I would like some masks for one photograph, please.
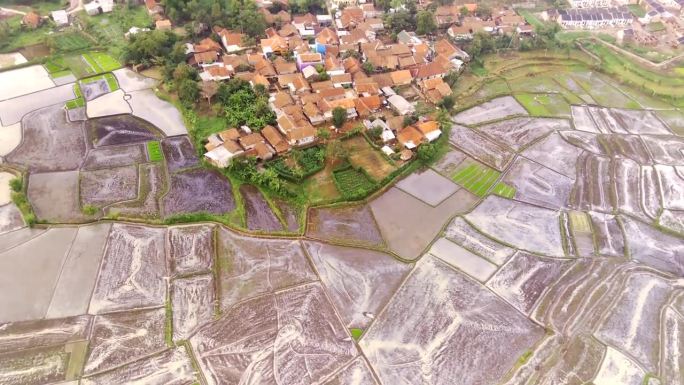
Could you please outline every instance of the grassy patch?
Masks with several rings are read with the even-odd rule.
[[[17,206],[20,211],[25,222],[29,227],[33,227],[37,222],[37,220],[30,203],[26,195],[25,191],[25,187],[22,178],[14,178],[10,183],[11,191],[11,199],[13,203]]]
[[[55,35],[51,37],[51,44],[57,51],[64,52],[69,52],[87,49],[91,46],[91,41],[85,36],[79,32],[66,32]]]
[[[85,101],[83,97],[78,97],[78,98],[71,100],[67,101],[65,105],[67,109],[71,110],[72,109],[80,108],[85,106]]]
[[[532,116],[544,116],[553,117],[570,115],[570,106],[566,100],[559,94],[516,94],[515,97]]]
[[[654,32],[658,32],[666,30],[666,29],[665,25],[661,22],[652,22],[647,25],[646,28],[647,31],[652,33]]]
[[[105,73],[107,74],[100,75],[93,77],[86,78],[81,80],[82,83],[86,84],[94,82],[101,80],[105,80],[106,81],[111,92],[115,91],[119,89],[118,83],[115,77],[112,73]]]
[[[363,329],[357,328],[350,328],[350,332],[352,337],[355,341],[358,341],[361,337],[363,334]]]
[[[155,162],[160,162],[164,159],[160,144],[158,141],[149,141],[151,142],[147,142],[147,147],[146,145],[148,156],[150,161]]]
[[[528,10],[519,9],[518,11],[517,9],[518,14],[524,18],[527,23],[535,27],[536,28],[543,26],[543,22],[538,19],[533,13]]]
[[[83,57],[86,61],[93,68],[98,72],[109,72],[119,68],[121,68],[121,64],[115,59],[111,56],[105,53],[99,52],[92,52],[84,54],[83,53]]]
[[[373,148],[364,137],[359,135],[341,142],[341,146],[348,154],[349,161],[354,167],[366,170],[369,175],[376,180],[382,180],[398,168],[388,160],[380,151]]]
[[[515,188],[506,184],[502,182],[498,182],[494,187],[492,191],[494,194],[502,197],[510,199],[514,198],[516,192]]]
[[[376,188],[376,184],[363,170],[352,167],[350,163],[346,165],[334,171],[333,172],[333,179],[338,190],[343,197],[350,200],[363,198],[366,196]]]
[[[457,170],[452,176],[452,180],[466,189],[479,197],[484,197],[492,186],[496,183],[500,176],[500,172],[496,170],[483,165],[479,163],[470,163],[469,165],[465,165]],[[515,189],[503,183],[498,183],[493,192],[506,197],[512,197],[515,193]]]
[[[638,4],[629,4],[627,6],[630,11],[634,16],[639,18],[644,17],[647,13],[645,9]]]

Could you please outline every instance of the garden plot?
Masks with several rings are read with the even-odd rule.
[[[664,124],[658,118],[653,111],[635,110],[611,109],[610,113],[620,126],[622,127],[630,133],[635,134],[671,135],[672,134]]]
[[[523,115],[528,115],[527,111],[511,96],[506,96],[493,99],[489,101],[459,113],[453,117],[454,121],[460,124],[471,125],[476,125],[490,121],[499,120],[514,116]]]
[[[576,181],[571,200],[573,206],[581,210],[589,210],[603,212],[612,212],[613,207],[611,195],[611,159],[588,154],[578,159],[578,177]]]
[[[164,304],[165,296],[165,283],[164,278],[167,274],[165,266],[165,229],[130,225],[114,224],[111,230],[101,269],[89,308],[89,314],[99,314],[110,311],[143,307],[160,306]]]
[[[107,211],[111,214],[115,213],[135,217],[149,217],[151,216],[158,217],[160,212],[158,198],[165,186],[165,174],[160,165],[156,164],[142,164],[139,169],[141,177],[140,195],[137,201],[127,202],[111,206]]]
[[[163,214],[168,217],[177,214],[196,212],[203,212],[215,214],[224,214],[236,208],[231,185],[227,178],[216,171],[200,169],[179,173],[171,174],[169,190],[163,199]]]
[[[156,355],[139,360],[113,370],[92,376],[83,378],[80,382],[81,385],[106,385],[118,383],[140,384],[151,385],[185,385],[197,383],[196,372],[183,346],[178,346],[170,350],[168,350]]]
[[[663,382],[669,384],[679,384],[684,383],[684,356],[681,354],[684,349],[684,319],[680,311],[678,314],[671,306],[663,311],[663,324],[661,332],[661,341],[662,351],[660,371]]]
[[[130,92],[131,97],[128,101],[134,115],[147,121],[154,125],[164,132],[165,136],[183,135],[187,135],[188,131],[183,122],[183,119],[179,111],[170,103],[158,98],[152,90],[143,90],[139,91]]]
[[[655,163],[674,166],[684,165],[684,138],[673,136],[665,137],[659,136],[643,135],[641,136]]]
[[[125,67],[112,71],[121,89],[128,93],[152,88],[156,86],[157,80],[143,76]]]
[[[487,286],[506,300],[517,309],[524,313],[529,314],[547,288],[559,278],[569,266],[571,261],[546,258],[523,252],[518,252],[487,282]]]
[[[0,157],[5,156],[10,153],[21,143],[22,139],[22,132],[21,123],[16,123],[11,125],[5,126],[0,125]]]
[[[169,171],[174,172],[184,168],[193,167],[200,163],[195,150],[187,135],[164,138],[161,143],[164,155]]]
[[[387,159],[385,155],[372,147],[366,139],[360,135],[346,139],[341,142],[341,146],[349,155],[349,162],[355,167],[361,168],[367,172],[371,178],[377,181],[382,180],[388,176],[397,169],[396,165]]]
[[[559,131],[559,133],[563,139],[573,146],[593,154],[600,155],[607,155],[605,150],[598,140],[598,134],[576,131]]]
[[[45,232],[29,241],[18,245],[0,254],[0,310],[0,322],[16,321],[43,318],[47,313],[59,275],[62,266],[76,233],[76,229],[70,228],[56,228]]]
[[[69,355],[64,346],[53,346],[51,347],[36,348],[17,352],[0,353],[0,382],[4,385],[39,385],[49,383],[56,383],[66,379],[69,363]]]
[[[366,361],[362,358],[358,356],[350,365],[343,369],[333,378],[325,383],[325,385],[379,385],[376,381]]]
[[[573,179],[567,177],[537,163],[531,161],[523,157],[518,157],[513,163],[503,179],[503,181],[512,186],[516,189],[515,199],[528,203],[552,209],[558,209],[566,206],[573,186]]]
[[[0,234],[2,234],[16,230],[21,228],[25,226],[23,218],[21,213],[17,207],[13,204],[6,204],[0,207]]]
[[[307,242],[305,246],[327,291],[347,328],[358,328],[365,329],[388,301],[392,295],[399,287],[404,277],[410,270],[412,266],[394,260],[390,255],[374,251],[347,247],[335,246],[321,243]]]
[[[3,86],[3,93],[0,100],[11,99],[15,97],[32,93],[54,87],[54,85],[48,73],[42,65],[34,65],[27,67],[8,71],[0,72],[0,82]]]
[[[275,232],[284,230],[282,224],[269,205],[266,199],[259,189],[252,185],[242,185],[239,190],[243,198],[246,218],[247,228],[250,230],[258,230],[268,232]]]
[[[86,144],[81,124],[67,122],[64,111],[59,107],[50,107],[29,113],[22,121],[23,132],[23,139],[21,143],[6,159],[9,163],[16,163],[26,167],[32,172],[41,171],[53,171],[74,170],[78,168],[86,155]]]
[[[601,132],[597,126],[593,118],[589,107],[585,106],[571,106],[571,112],[573,124],[576,130],[593,133],[599,133]]]
[[[171,285],[171,293],[173,317],[172,316],[173,334],[173,339],[177,341],[187,339],[196,328],[213,320],[215,312],[215,302],[214,281],[212,275],[200,275],[187,278],[175,279]]]
[[[473,226],[485,234],[506,244],[535,253],[553,256],[564,256],[559,225],[559,212],[493,196],[489,196],[478,206],[465,217]]]
[[[574,179],[576,174],[576,162],[582,151],[581,149],[568,143],[557,133],[553,133],[545,138],[529,147],[522,153],[525,157],[545,166],[569,178]]]
[[[18,97],[0,102],[0,118],[2,125],[7,126],[20,122],[25,116],[31,112],[51,106],[61,110],[65,102],[75,98],[71,83],[37,92],[32,94]]]
[[[107,206],[115,203],[135,199],[138,193],[138,167],[134,165],[128,166],[90,171],[85,171],[81,172],[79,193],[80,191],[81,201],[83,205]]]
[[[95,147],[125,144],[144,143],[150,141],[155,140],[160,136],[157,129],[149,123],[135,117],[126,115],[87,120],[86,126],[89,138]]]
[[[648,165],[653,163],[649,153],[640,137],[637,135],[599,135],[598,139],[612,158],[617,158],[618,160],[622,158],[629,158],[643,165]]]
[[[86,113],[89,119],[122,114],[128,114],[132,113],[131,107],[124,97],[124,91],[120,89],[115,91],[96,98],[96,99],[87,102],[86,107]]]
[[[356,205],[354,206],[311,208],[309,211],[306,235],[312,238],[323,240],[336,242],[351,243],[358,245],[377,246],[383,246],[385,242],[383,239],[370,207],[367,205]]]
[[[490,276],[496,272],[497,266],[483,258],[465,249],[446,238],[440,238],[430,247],[429,254],[457,268],[480,282],[485,282]]]
[[[492,240],[476,230],[461,217],[457,217],[445,228],[444,236],[448,239],[460,245],[474,253],[481,256],[494,263],[500,265],[504,263],[515,253],[514,249],[502,245]]]
[[[543,330],[488,290],[434,257],[426,256],[421,260],[395,295],[361,340],[360,346],[383,383],[400,385],[427,384],[452,384],[455,378],[462,384],[496,383],[516,361],[521,354],[543,336]],[[458,359],[444,359],[447,357],[458,357]],[[472,309],[487,309],[476,312]]]
[[[450,146],[449,152],[445,154],[434,164],[432,166],[433,169],[442,175],[446,177],[451,177],[458,168],[460,164],[464,161],[469,158],[466,154]]]
[[[629,276],[624,288],[618,298],[595,334],[598,339],[627,353],[634,358],[649,372],[658,373],[660,351],[659,347],[661,310],[667,305],[669,297],[673,290],[668,282],[657,276],[647,273],[636,273]]]
[[[408,176],[397,183],[396,187],[431,206],[437,206],[458,190],[458,186],[446,178],[438,174],[434,171],[430,169],[413,173]]]
[[[673,211],[665,209],[661,213],[660,217],[658,219],[658,223],[662,226],[667,229],[678,233],[684,236],[684,212],[678,211]]]
[[[625,240],[616,216],[612,215],[593,212],[589,213],[591,219],[592,227],[595,233],[595,238],[597,242],[598,254],[603,256],[620,257],[625,256]]]
[[[571,128],[569,121],[564,119],[538,118],[515,118],[498,122],[478,127],[481,132],[498,142],[503,143],[517,151],[553,131],[560,130],[566,130]]]
[[[146,162],[146,158],[144,150],[141,145],[124,145],[122,146],[111,146],[98,148],[90,150],[81,168],[83,170],[94,170],[98,169],[124,166]]]
[[[674,167],[657,165],[654,168],[658,175],[657,179],[653,177],[647,181],[654,183],[660,182],[659,186],[662,193],[662,204],[663,208],[673,210],[684,210],[684,179],[681,172],[679,172]],[[649,205],[651,213],[655,210],[659,209],[659,205],[652,204]]]
[[[164,330],[166,321],[164,308],[128,311],[96,316],[93,324],[88,355],[84,371],[86,375],[109,370],[165,349]]]
[[[475,205],[477,198],[462,188],[439,205],[435,207],[430,206],[402,191],[396,188],[391,188],[370,203],[371,208],[376,219],[381,232],[386,240],[390,249],[403,258],[413,260],[420,256],[430,243],[441,230],[444,224],[454,216],[468,211]]]
[[[494,142],[471,129],[463,126],[453,125],[449,137],[451,143],[471,156],[496,169],[502,171],[510,162],[515,154],[512,151]]]
[[[62,265],[60,274],[53,291],[49,307],[46,314],[46,318],[54,318],[78,315],[87,313],[91,297],[96,281],[105,246],[111,225],[107,223],[87,226],[80,226],[69,250],[68,255]]]
[[[619,351],[611,347],[608,347],[599,371],[592,383],[596,385],[611,385],[615,384],[628,385],[641,385],[645,383],[644,379],[646,374],[641,367]]]
[[[684,276],[684,241],[677,237],[663,233],[648,225],[641,222],[624,217],[621,220],[624,229],[629,255],[636,260],[661,271],[671,273],[681,277]]]
[[[316,280],[317,277],[307,259],[301,244],[295,240],[275,240],[244,237],[233,233],[224,228],[220,228],[218,245],[218,283],[221,308],[227,309],[242,300],[284,288]]]
[[[194,225],[192,226],[182,226],[172,227],[168,228],[169,264],[170,270],[173,274],[178,275],[206,272],[212,271],[214,257],[214,226],[208,225]]]
[[[319,284],[310,284],[243,302],[233,307],[220,319],[200,329],[190,340],[197,360],[206,377],[209,384],[228,383],[248,383],[254,380],[258,383],[299,385],[317,383],[340,369],[357,354],[352,342]]]
[[[35,214],[38,219],[50,222],[63,223],[78,223],[88,219],[81,211],[79,199],[79,173],[76,171],[67,171],[65,172],[39,173],[33,173],[29,174],[29,183],[27,192],[28,198]]]

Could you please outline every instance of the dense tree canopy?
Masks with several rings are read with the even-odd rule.
[[[126,63],[162,64],[169,60],[177,62],[184,61],[184,53],[175,48],[178,38],[174,33],[167,31],[154,30],[149,32],[139,33],[132,36],[128,45],[124,48],[123,57]],[[183,57],[178,61],[179,52]]]
[[[416,19],[416,33],[419,35],[424,35],[433,33],[437,28],[432,12],[425,10],[418,12]]]
[[[268,95],[263,89],[263,87],[254,89],[246,82],[239,79],[232,79],[227,82],[221,84],[215,96],[215,100],[223,106],[223,112],[228,126],[235,127],[246,125],[253,129],[258,130],[267,125],[275,123],[275,115],[268,105]]]
[[[263,15],[259,12],[255,2],[250,0],[164,0],[165,10],[168,16],[176,23],[182,23],[190,21],[199,22],[211,25],[219,25],[228,28],[238,30],[253,37],[261,35],[266,27],[266,23]]]

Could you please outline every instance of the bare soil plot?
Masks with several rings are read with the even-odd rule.
[[[436,162],[432,167],[436,171],[442,175],[446,177],[451,177],[458,168],[461,163],[465,160],[469,158],[466,154],[452,147],[451,147],[449,151]]]
[[[608,158],[588,154],[578,159],[578,174],[571,198],[572,205],[582,210],[589,210],[603,212],[612,212],[613,205],[611,193],[611,160]]]
[[[617,209],[621,212],[632,215],[650,222],[650,219],[644,212],[641,204],[642,200],[642,192],[640,191],[641,179],[641,170],[638,164],[630,159],[624,159],[619,161],[615,161],[613,178],[614,180],[616,202],[615,203]]]
[[[286,223],[286,230],[292,232],[299,232],[300,227],[299,214],[300,214],[298,208],[282,200],[278,199],[274,199],[274,203],[279,210]]]
[[[653,181],[660,181],[659,187],[662,193],[662,204],[663,208],[673,210],[684,210],[684,177],[681,172],[673,167],[667,166],[657,165],[654,167],[659,177]]]
[[[120,167],[81,172],[79,189],[82,205],[93,205],[97,207],[107,206],[119,202],[136,199],[138,192],[138,167],[134,165]]]
[[[79,175],[77,171],[67,171],[63,172],[39,173],[32,173],[29,175],[28,198],[38,219],[59,223],[71,223],[82,222],[87,218],[81,211],[79,199]]]
[[[538,118],[515,118],[498,122],[478,127],[481,132],[502,144],[503,143],[512,148],[516,151],[520,150],[533,142],[555,130],[565,130],[571,128],[568,120],[562,119]]]
[[[145,89],[153,88],[158,82],[154,79],[143,76],[125,67],[112,71],[121,89],[128,93]]]
[[[34,65],[27,67],[8,71],[0,72],[0,82],[3,86],[3,91],[2,100],[14,98],[18,96],[27,94],[53,87],[55,86],[50,78],[48,73],[42,65]]]
[[[152,90],[130,91],[131,98],[128,102],[134,115],[147,121],[154,125],[164,132],[165,136],[187,135],[188,131],[183,122],[183,119],[179,111],[170,103],[158,98]]]
[[[599,142],[603,145],[607,152],[611,157],[620,159],[621,158],[629,158],[643,165],[647,165],[652,164],[652,159],[639,135],[599,135],[598,138]]]
[[[594,335],[601,341],[616,347],[626,352],[638,360],[639,364],[649,372],[657,373],[659,365],[660,314],[662,309],[667,305],[668,299],[673,290],[668,282],[657,276],[647,273],[638,273],[629,276],[624,288],[611,309],[606,313],[607,317]]]
[[[74,99],[74,92],[71,84],[64,85],[48,89],[31,94],[18,97],[0,102],[0,119],[3,126],[11,125],[21,121],[23,117],[33,111],[51,106],[54,108],[62,108],[67,100]]]
[[[576,130],[593,133],[599,133],[601,132],[597,126],[593,118],[589,107],[585,106],[571,106],[571,111],[572,121],[574,126]]]
[[[449,140],[452,144],[469,155],[498,170],[501,171],[510,163],[514,155],[513,151],[489,139],[473,130],[463,126],[455,125],[451,128]]]
[[[217,214],[224,214],[235,209],[235,204],[231,185],[228,179],[216,171],[204,169],[199,169],[170,175],[169,190],[163,199],[163,216],[170,216],[181,213],[202,212]]]
[[[650,218],[654,219],[657,217],[658,213],[662,206],[661,201],[661,196],[665,196],[663,192],[660,191],[664,188],[658,183],[658,175],[657,171],[654,167],[642,166],[641,171],[640,189],[642,193],[642,198],[641,203],[645,214]],[[667,196],[670,198],[676,199],[677,193],[675,193],[673,197]]]
[[[354,206],[311,208],[309,211],[306,235],[313,238],[330,241],[372,246],[381,246],[385,243],[379,229],[369,205],[356,205]]]
[[[379,385],[374,378],[366,361],[362,358],[358,356],[350,365],[343,369],[332,379],[325,383],[325,385]]]
[[[164,303],[166,290],[164,278],[167,274],[165,259],[165,229],[121,224],[114,224],[111,230],[102,265],[89,310],[90,314],[99,314],[110,311],[144,307],[159,306]]]
[[[271,295],[262,296],[242,303],[232,308],[220,319],[200,329],[190,340],[199,364],[210,384],[247,382],[257,378],[259,383],[300,385],[316,383],[340,369],[356,355],[356,349],[319,284],[312,284],[293,288]]]
[[[140,193],[137,201],[127,202],[111,206],[108,210],[109,213],[117,213],[125,216],[138,217],[159,217],[160,210],[159,203],[159,199],[165,188],[166,182],[166,174],[160,164],[142,164],[139,169],[140,175]]]
[[[601,145],[598,140],[598,135],[593,133],[582,132],[576,131],[558,131],[562,138],[570,144],[582,150],[598,155],[607,155],[606,151]]]
[[[69,364],[69,354],[65,351],[64,346],[54,346],[48,347],[35,348],[16,352],[4,353],[0,353],[0,382],[4,385],[36,385],[59,382],[65,379]]]
[[[352,165],[362,168],[376,181],[380,181],[397,169],[396,165],[392,164],[381,152],[373,148],[366,140],[363,136],[358,135],[342,142],[342,146],[349,152],[349,160]]]
[[[214,247],[214,226],[210,225],[195,225],[191,226],[181,226],[171,227],[168,229],[169,261],[170,271],[177,275],[207,272],[211,270],[213,265],[215,252]]]
[[[560,135],[556,133],[552,134],[527,148],[522,154],[527,158],[532,160],[570,178],[575,179],[576,171],[575,165],[578,158],[582,151],[581,149],[570,144],[562,139]]]
[[[529,314],[546,289],[560,277],[569,266],[571,262],[562,260],[539,257],[525,252],[518,252],[487,282],[487,286],[500,295],[516,308],[525,314]]]
[[[431,206],[437,206],[457,191],[459,187],[448,179],[442,176],[430,169],[427,169],[411,174],[397,183],[396,187]]]
[[[684,242],[682,239],[663,233],[648,225],[638,221],[624,217],[621,217],[628,249],[629,255],[634,259],[663,272],[668,272],[680,276],[684,275]]]
[[[592,227],[595,234],[595,238],[597,242],[597,251],[599,255],[615,257],[620,257],[625,255],[625,240],[616,217],[614,215],[591,212],[589,214],[591,219]]]
[[[177,341],[187,339],[196,328],[213,320],[215,312],[215,303],[214,280],[212,275],[198,275],[193,277],[174,279],[171,285],[171,293],[173,317],[172,319],[173,331],[173,339]]]
[[[475,204],[478,198],[463,189],[459,190],[436,207],[432,207],[396,188],[392,188],[371,202],[370,206],[376,219],[381,232],[390,249],[403,258],[414,260],[419,256],[451,217],[469,211]]]
[[[489,196],[482,203],[469,213],[465,217],[474,227],[491,237],[500,240],[504,243],[535,253],[553,256],[564,256],[559,224],[559,212],[519,202],[493,196]]]
[[[247,228],[251,230],[259,230],[269,232],[283,231],[283,227],[279,219],[272,210],[261,191],[253,185],[242,185],[239,189],[244,201],[246,216]]]
[[[192,167],[199,164],[199,160],[195,149],[194,148],[187,135],[179,136],[166,138],[162,140],[161,144],[169,171],[174,172],[184,168]]]
[[[463,384],[496,383],[525,350],[531,347],[543,334],[543,330],[485,288],[437,259],[427,256],[420,261],[390,302],[363,337],[360,346],[383,383],[400,385],[407,384],[426,383],[425,373],[430,373],[428,384],[452,384],[455,377]],[[482,312],[472,312],[473,308],[488,309]],[[460,357],[445,360],[444,357]]]
[[[93,324],[88,355],[84,371],[86,375],[108,370],[136,360],[165,349],[166,345],[164,340],[165,314],[165,308],[136,310],[96,316]]]
[[[617,134],[627,134],[628,132],[615,117],[611,114],[611,110],[606,108],[592,107],[586,107],[589,111],[597,128],[600,133],[608,134],[612,133]]]
[[[676,312],[674,307],[669,307],[664,310],[663,317],[663,326],[661,332],[661,344],[663,352],[661,357],[661,375],[664,383],[671,383],[675,384],[684,382],[684,359],[681,354],[683,347],[682,338],[672,338],[669,336],[681,336],[684,331],[684,317],[682,317],[681,311]]]
[[[6,68],[25,63],[28,61],[21,53],[17,52],[13,52],[11,53],[6,53],[0,54],[0,68]]]
[[[57,283],[61,268],[76,233],[76,229],[70,228],[56,228],[45,232],[41,235],[0,254],[0,271],[2,275],[0,282],[0,313],[0,322],[16,321],[44,318],[48,310],[55,286]]]
[[[0,329],[0,354],[6,353],[10,353],[33,348],[59,345],[63,345],[70,342],[83,340],[87,339],[91,323],[92,316],[79,316],[77,317],[54,319],[4,323],[1,331]]]
[[[222,309],[227,309],[239,301],[283,288],[316,280],[317,277],[307,259],[300,242],[293,240],[278,240],[262,239],[246,237],[235,234],[224,228],[219,228],[218,258],[219,295]]]
[[[21,213],[17,207],[13,204],[6,204],[0,207],[0,235],[12,231],[17,230],[25,226],[23,218]]]
[[[668,129],[656,115],[656,112],[640,110],[611,109],[610,112],[614,118],[624,129],[633,134],[671,135],[672,133]]]
[[[327,290],[335,307],[341,314],[342,321],[347,328],[358,328],[365,329],[388,301],[412,266],[395,260],[390,255],[379,252],[356,248],[336,246],[320,243],[306,242],[305,246],[323,283]]]
[[[655,163],[674,166],[680,165],[684,165],[684,138],[673,136],[665,137],[659,136],[643,135],[641,136]]]
[[[133,145],[111,146],[97,148],[89,150],[82,167],[83,170],[93,170],[102,168],[106,168],[124,166],[135,164],[144,163],[146,158],[143,146],[138,144]]]
[[[644,378],[646,374],[641,367],[619,351],[609,346],[608,347],[599,371],[594,379],[592,383],[596,385],[610,385],[614,384],[635,385],[640,385],[644,383]]]
[[[131,107],[125,99],[123,90],[120,89],[106,94],[86,103],[86,113],[89,118],[96,118],[122,114],[130,114],[132,111]]]
[[[507,184],[513,186],[516,190],[515,199],[529,203],[552,209],[558,209],[566,206],[573,186],[573,179],[567,177],[537,163],[531,161],[523,157],[518,157],[511,166],[503,179]]]
[[[10,154],[5,158],[11,163],[16,163],[27,167],[31,172],[42,171],[54,171],[73,170],[79,167],[86,155],[86,144],[81,123],[67,123],[64,111],[59,107],[50,107],[29,113],[22,121],[23,133],[23,139],[20,145]]]
[[[660,225],[667,229],[678,233],[684,235],[684,212],[668,210],[664,209],[658,219],[659,226]]]
[[[475,125],[490,121],[498,120],[519,115],[528,115],[527,111],[511,96],[506,96],[493,99],[489,101],[459,113],[453,117],[454,121],[461,124],[470,125]]]
[[[158,139],[160,135],[155,127],[147,122],[129,115],[121,115],[88,120],[86,124],[89,140],[93,143],[95,147],[127,144],[142,143]]]
[[[5,126],[0,125],[0,156],[5,156],[10,153],[21,143],[22,139],[22,132],[21,123],[16,123],[11,125]]]
[[[444,236],[448,239],[460,245],[474,253],[481,256],[494,263],[500,265],[504,263],[515,253],[516,250],[498,243],[484,235],[475,229],[461,217],[457,217],[447,226],[444,232]]]
[[[679,135],[684,135],[684,112],[673,110],[661,110],[654,113],[664,122],[665,122],[671,131]]]
[[[60,275],[53,292],[49,307],[46,314],[46,318],[54,318],[78,315],[87,313],[92,293],[94,288],[104,251],[105,244],[111,227],[108,223],[97,224],[79,227],[66,259],[62,265]]]
[[[446,238],[439,238],[430,248],[429,253],[434,256],[456,268],[475,279],[481,282],[485,282],[488,278],[496,272],[497,266],[489,261],[469,251]]]
[[[80,381],[81,385],[105,385],[117,383],[136,383],[148,385],[185,385],[197,383],[196,372],[183,346],[179,346],[169,350],[167,350],[159,354],[139,360],[113,370],[89,377],[85,377]]]

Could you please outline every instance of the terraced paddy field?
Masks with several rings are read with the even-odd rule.
[[[545,61],[526,55],[527,69],[510,60],[487,62],[487,71],[545,76],[566,67],[565,77],[496,84],[496,93],[514,91],[455,114],[445,157],[361,202],[307,208],[301,217],[297,206],[202,167],[191,142],[182,132],[160,130],[131,116],[113,116],[69,122],[62,107],[40,106],[20,118],[21,140],[7,144],[0,199],[0,384],[381,384],[596,384],[684,384],[684,171],[684,140],[676,107],[648,111],[631,103],[657,105],[603,76],[579,71],[583,59],[551,56]],[[153,83],[119,70],[115,75],[124,90],[147,90]],[[536,111],[520,94],[555,95],[539,99],[548,111]],[[351,161],[356,166],[381,160],[358,143],[362,156]],[[595,78],[612,87],[607,91],[583,87]],[[351,190],[359,180],[342,178],[342,188]],[[9,179],[23,172],[23,182],[10,188]],[[368,184],[392,168],[364,178]],[[601,102],[615,97],[614,103],[601,106],[584,101]],[[185,219],[200,223],[170,225]]]

